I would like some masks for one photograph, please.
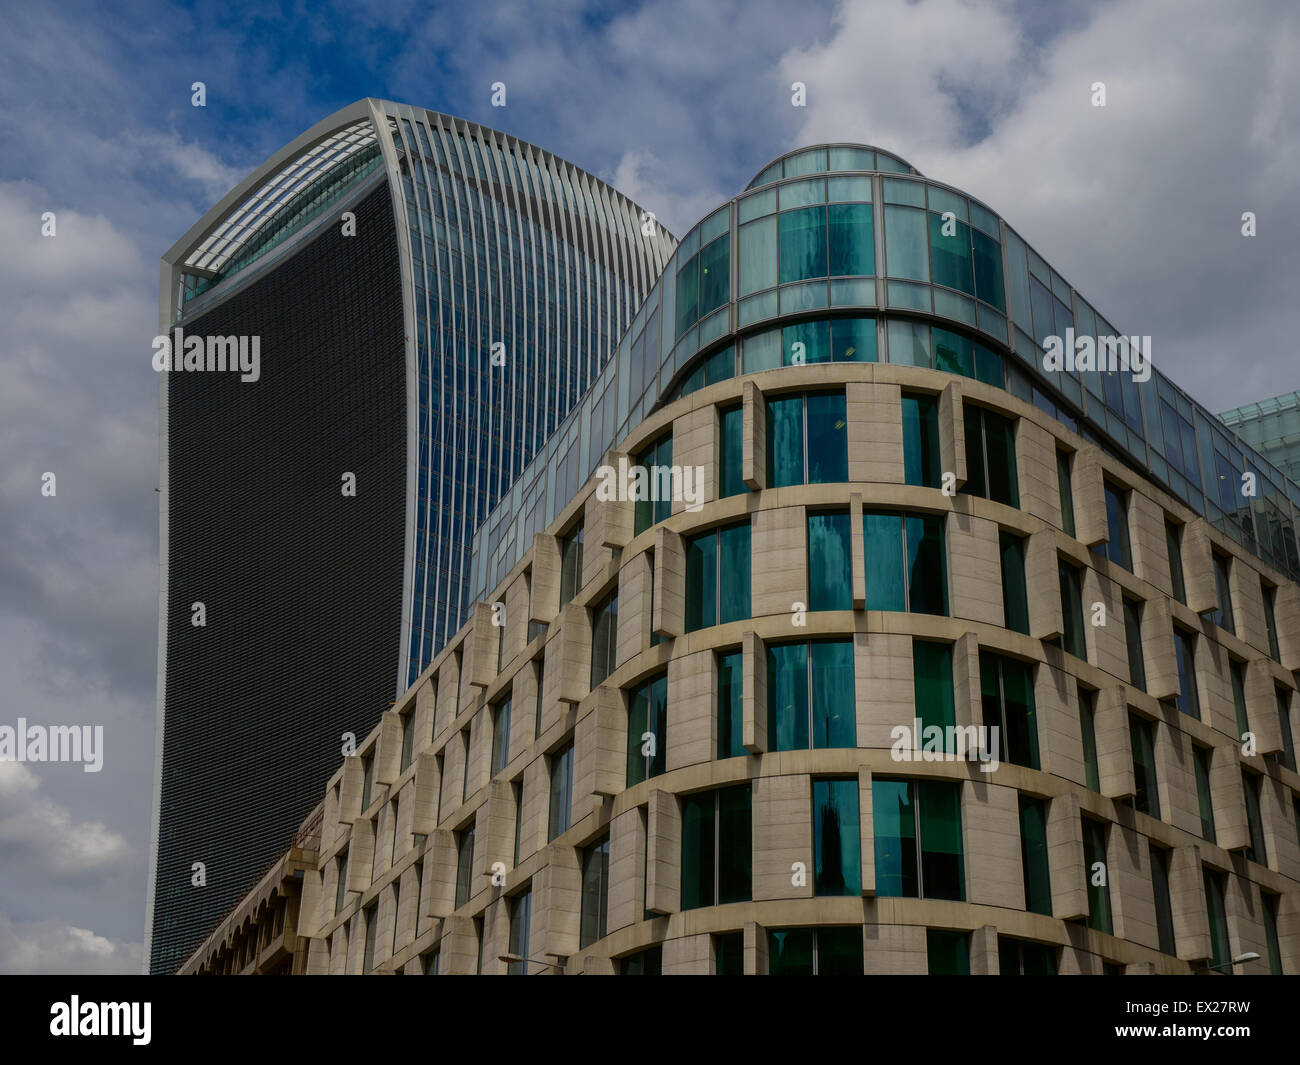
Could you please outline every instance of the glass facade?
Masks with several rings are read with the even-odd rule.
[[[979,657],[983,722],[986,726],[999,726],[1001,760],[1035,769],[1039,769],[1039,747],[1037,717],[1035,709],[1033,668],[1025,662],[982,650]]]
[[[767,401],[767,486],[771,488],[800,484],[843,482],[848,480],[847,437],[844,393],[827,392],[785,397]]]
[[[685,583],[685,625],[688,632],[702,628],[748,618],[751,610],[751,581],[750,564],[751,524],[747,521],[686,538],[685,543],[686,578]]]
[[[858,781],[856,777],[849,779],[813,779],[812,788],[814,860],[814,895],[861,896],[861,868]]]
[[[868,511],[864,512],[863,525],[866,571],[866,606],[868,610],[901,611],[941,615],[948,614],[945,524],[943,517],[907,513]]]
[[[769,749],[774,751],[856,746],[856,711],[853,645],[852,640],[821,640],[808,643],[769,644],[767,648],[768,736]]]
[[[822,926],[813,928],[768,929],[768,971],[770,975],[863,975],[863,932],[861,926],[839,927]]]
[[[682,840],[681,904],[683,910],[750,900],[752,896],[752,843],[751,788],[748,784],[682,796],[681,802]]]
[[[668,679],[666,672],[643,683],[628,693],[629,714],[628,719],[627,786],[631,787],[649,778],[662,774],[666,768],[667,738],[667,705]]]
[[[872,790],[876,888],[878,897],[904,897],[964,900],[965,890],[960,808],[960,785],[942,781],[872,780]]]

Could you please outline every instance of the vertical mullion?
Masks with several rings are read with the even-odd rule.
[[[907,562],[908,556],[907,545],[906,513],[900,511],[900,534],[902,546],[902,562],[904,593],[904,612],[910,612],[910,575]]]

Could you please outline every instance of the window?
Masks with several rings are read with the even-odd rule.
[[[998,935],[999,971],[1001,975],[1056,975],[1057,971],[1055,948],[1045,944]]]
[[[1276,619],[1276,603],[1277,587],[1261,581],[1261,587],[1270,656],[1274,661],[1280,662],[1280,655]]]
[[[852,610],[852,585],[850,545],[850,515],[846,512],[828,512],[824,513],[809,513],[807,519],[809,610]],[[690,580],[688,567],[688,597],[690,586]]]
[[[750,491],[743,478],[743,407],[733,406],[720,412],[722,442],[720,454],[721,459],[720,498],[725,498]]]
[[[1076,529],[1073,503],[1071,470],[1072,454],[1059,449],[1056,452],[1056,461],[1060,507],[1062,514],[1062,530],[1072,537],[1076,535]]]
[[[508,697],[503,701],[495,704],[492,709],[493,739],[491,757],[491,776],[495,776],[505,768],[509,758],[512,699]]]
[[[935,898],[964,901],[964,872],[962,852],[959,785],[947,782],[872,779],[875,860],[878,896]]]
[[[1283,748],[1276,758],[1281,764],[1292,771],[1296,771],[1296,760],[1289,704],[1289,692],[1280,686],[1275,688],[1276,703]]]
[[[859,925],[845,927],[768,929],[768,966],[770,975],[863,975],[863,928]]]
[[[1155,722],[1130,712],[1129,716],[1130,736],[1135,785],[1134,808],[1154,818],[1160,818],[1159,795],[1155,756]]]
[[[848,481],[845,393],[811,393],[767,399],[767,487],[772,488],[805,483],[834,483]]]
[[[1149,849],[1160,952],[1176,956],[1176,949],[1170,891],[1170,878],[1169,874],[1170,854],[1168,850],[1152,844]]]
[[[374,754],[372,752],[362,757],[363,777],[361,803],[361,811],[369,808],[372,796],[374,761]]]
[[[1235,623],[1231,597],[1229,573],[1230,561],[1227,557],[1215,552],[1212,555],[1216,587],[1218,607],[1205,615],[1210,621],[1231,633],[1235,633]]]
[[[470,774],[470,766],[471,728],[467,726],[459,732],[462,752],[461,763],[461,803],[466,800],[468,792],[468,782]]]
[[[1217,842],[1215,822],[1210,784],[1211,778],[1210,772],[1212,753],[1210,749],[1193,743],[1194,771],[1198,800],[1198,805],[1202,837],[1209,842]]]
[[[571,742],[550,757],[550,780],[548,841],[554,839],[568,830],[570,826],[573,776],[573,744]]]
[[[780,264],[779,279],[782,284],[812,278],[828,276],[826,213],[825,207],[808,207],[798,210],[783,212],[778,218],[779,260]]]
[[[662,975],[662,946],[657,945],[620,958],[619,975]]]
[[[1082,822],[1085,859],[1085,873],[1089,906],[1088,927],[1108,934],[1113,932],[1109,886],[1110,872],[1107,857],[1108,826],[1085,817]]]
[[[1098,757],[1095,730],[1095,711],[1096,693],[1079,686],[1077,690],[1080,715],[1081,731],[1087,787],[1096,792],[1100,792]]]
[[[1027,911],[1052,916],[1052,903],[1046,829],[1048,808],[1047,801],[1030,797],[1022,794],[1019,798],[1019,813],[1022,861],[1025,895],[1024,904]]]
[[[1203,879],[1210,930],[1211,946],[1210,967],[1221,968],[1227,973],[1231,974],[1230,955],[1225,905],[1226,885],[1226,878],[1225,874],[1215,872],[1203,866]]]
[[[580,526],[561,542],[561,571],[560,604],[562,606],[571,601],[580,589],[582,582],[584,528]]]
[[[1025,546],[1023,538],[1002,531],[999,537],[1005,628],[1029,635],[1028,597],[1025,570]]]
[[[1238,739],[1241,740],[1249,730],[1245,693],[1245,663],[1235,659],[1229,659],[1230,676],[1238,733]]]
[[[1062,558],[1058,558],[1058,570],[1063,622],[1063,649],[1078,658],[1086,661],[1086,643],[1083,614],[1082,593],[1082,576],[1080,570]]]
[[[608,836],[583,851],[580,925],[580,950],[605,937],[607,930],[607,916],[609,893],[609,866],[610,842]]]
[[[440,947],[437,947],[424,956],[424,975],[438,975],[440,968]]]
[[[866,572],[866,609],[871,610],[900,611],[945,615],[948,611],[946,576],[946,551],[943,517],[892,512],[865,511],[863,525]]]
[[[927,970],[929,975],[970,975],[970,933],[936,929],[927,929],[926,939],[927,945]]]
[[[854,680],[853,645],[850,639],[767,645],[768,693],[768,742],[776,751],[801,749],[856,746],[856,706]]]
[[[1278,929],[1278,914],[1280,897],[1267,892],[1261,892],[1261,898],[1270,975],[1283,975],[1283,970]]]
[[[1174,630],[1174,639],[1179,679],[1180,693],[1174,701],[1179,711],[1195,718],[1200,719],[1199,696],[1195,668],[1195,654],[1196,636],[1191,632],[1175,625]]]
[[[1181,556],[1181,527],[1166,519],[1165,524],[1166,543],[1170,566],[1173,597],[1180,603],[1186,604],[1186,595]]]
[[[923,730],[936,727],[944,731],[944,751],[955,755],[954,742],[956,734],[948,730],[956,725],[955,698],[952,669],[952,644],[913,639],[914,704],[916,717],[920,719]]]
[[[744,975],[744,932],[738,931],[713,935],[712,939],[714,960],[714,975]]]
[[[526,959],[529,954],[529,949],[531,914],[531,887],[510,900],[508,944],[509,953]],[[512,975],[527,975],[528,961],[513,961],[508,963],[507,974]]]
[[[814,853],[814,894],[818,896],[861,896],[861,871],[858,781],[853,779],[814,779],[812,786]]]
[[[455,898],[455,908],[459,908],[470,899],[473,877],[473,862],[475,829],[471,826],[457,834],[457,876]]]
[[[542,721],[544,682],[544,655],[534,660],[536,692],[535,708],[534,739],[540,738],[542,732]]]
[[[1132,570],[1130,538],[1128,520],[1128,493],[1108,482],[1104,482],[1104,491],[1108,531],[1108,535],[1103,554],[1112,562],[1128,570]]]
[[[831,276],[867,276],[875,274],[872,204],[856,203],[852,204],[834,204],[827,207],[828,221],[828,271]]]
[[[920,281],[929,281],[927,216],[925,211],[902,206],[890,206],[884,208],[884,223],[887,272],[889,276]]]
[[[670,516],[672,507],[672,463],[673,446],[672,435],[668,434],[661,438],[636,457],[635,466],[633,470],[634,484],[644,485],[644,491],[638,490],[635,502],[634,532],[638,534]]]
[[[1019,506],[1015,448],[1015,430],[1013,421],[973,404],[964,404],[965,439],[967,458],[967,480],[962,489],[964,493],[985,498],[1014,507]]]
[[[629,692],[628,745],[627,756],[627,786],[631,787],[651,777],[662,774],[666,769],[667,729],[667,674],[663,673],[647,681]]]
[[[412,758],[412,754],[414,731],[414,710],[412,709],[401,715],[401,724],[402,730],[400,764],[399,772],[404,772],[410,765]]]
[[[683,910],[750,900],[752,896],[752,844],[751,787],[749,784],[682,796],[682,840],[681,905]]]
[[[749,754],[743,746],[742,696],[743,692],[743,653],[738,650],[719,655],[717,660],[718,680],[718,758],[738,757]]]
[[[937,396],[904,393],[902,397],[902,413],[905,477],[906,484],[935,488],[941,487],[942,464],[941,459]]]
[[[614,671],[616,665],[618,596],[615,589],[591,610],[592,626],[592,650],[591,685],[593,689]]]
[[[372,905],[364,911],[365,930],[364,937],[363,972],[368,973],[374,969],[374,960],[377,932],[377,906]]]
[[[1141,602],[1123,596],[1123,614],[1130,683],[1139,690],[1146,691],[1146,680],[1141,628],[1142,606]]]
[[[986,726],[998,725],[1000,736],[1000,757],[1005,761],[1035,769],[1039,769],[1039,749],[1033,685],[1033,668],[1026,663],[982,650],[979,656],[983,721]]]
[[[337,877],[335,907],[334,912],[336,916],[341,913],[345,902],[348,864],[348,851],[343,851],[336,860]]]
[[[523,809],[522,801],[523,797],[523,786],[522,779],[511,782],[511,787],[514,810],[513,857],[512,867],[518,867],[520,859],[520,846],[522,835]]]
[[[934,283],[957,289],[969,295],[974,295],[974,280],[971,260],[970,229],[967,224],[951,218],[945,219],[942,214],[931,211],[928,215],[932,276]]]
[[[685,624],[687,632],[750,617],[751,608],[751,525],[746,521],[685,539]]]
[[[1242,777],[1250,841],[1245,853],[1247,859],[1267,866],[1268,859],[1262,823],[1260,793],[1261,777],[1243,770]]]

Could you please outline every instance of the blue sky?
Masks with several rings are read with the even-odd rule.
[[[105,770],[0,764],[0,971],[136,969],[142,935],[153,744],[157,555],[157,380],[150,368],[160,255],[253,166],[322,117],[362,96],[381,96],[474,119],[541,145],[616,185],[679,234],[741,187],[772,157],[806,142],[863,141],[896,151],[927,175],[971,191],[1000,213],[1124,333],[1152,334],[1155,362],[1214,410],[1300,387],[1300,367],[1290,339],[1300,333],[1297,190],[1300,179],[1300,15],[1287,0],[1201,0],[1191,21],[1185,0],[1042,3],[927,0],[581,3],[121,4],[28,5],[6,0],[0,62],[0,348],[0,719],[105,725]],[[1243,210],[1258,213],[1259,237],[1240,237]],[[57,498],[39,496],[41,472],[58,473]],[[808,107],[791,107],[790,84],[807,83]],[[1090,106],[1089,87],[1106,81],[1108,107]],[[207,107],[190,106],[191,82],[207,83]],[[39,236],[43,211],[56,212],[58,236]],[[490,107],[492,82],[506,82],[508,106]]]

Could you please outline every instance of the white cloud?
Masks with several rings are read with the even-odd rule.
[[[111,940],[84,928],[56,919],[48,919],[35,922],[15,922],[0,913],[0,974],[49,975],[71,974],[80,975],[138,973],[143,944]]]
[[[22,862],[26,867],[44,870],[54,876],[80,878],[117,869],[132,859],[133,851],[125,838],[111,831],[100,821],[77,821],[67,809],[40,791],[40,779],[27,765],[12,761],[0,761],[0,852],[6,862]]]

